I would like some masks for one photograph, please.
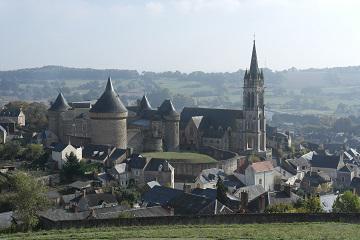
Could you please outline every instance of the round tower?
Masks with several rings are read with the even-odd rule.
[[[160,105],[159,110],[164,120],[164,139],[163,146],[165,151],[177,151],[179,148],[179,127],[180,115],[175,109],[171,101],[172,100],[166,100]]]
[[[60,92],[57,97],[54,103],[52,103],[52,104],[48,110],[47,114],[48,120],[48,129],[56,135],[61,141],[65,141],[63,134],[62,127],[62,113],[66,112],[67,111],[71,108],[68,104],[62,93]]]
[[[91,143],[101,145],[108,145],[124,149],[128,148],[127,147],[127,125],[126,119],[128,115],[128,111],[121,101],[118,95],[115,91],[112,84],[110,76],[109,76],[106,87],[104,92],[98,100],[90,110],[91,132]]]

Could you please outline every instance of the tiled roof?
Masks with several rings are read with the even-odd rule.
[[[184,192],[181,190],[175,189],[162,186],[154,186],[154,187],[144,193],[142,196],[143,201],[149,204],[155,205],[157,204],[162,206],[166,206],[169,202],[170,201],[176,197],[182,194]]]
[[[272,162],[269,160],[265,161],[256,162],[251,164],[250,167],[252,167],[255,172],[262,172],[274,170],[272,169],[274,168]]]
[[[152,158],[148,163],[145,168],[145,171],[158,171],[169,172],[172,167],[171,166],[167,160],[155,158]]]
[[[337,169],[339,166],[340,160],[341,160],[340,156],[336,155],[316,154],[314,154],[311,161],[311,165],[312,167],[327,168]]]

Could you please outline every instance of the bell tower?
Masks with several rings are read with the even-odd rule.
[[[264,106],[264,80],[263,71],[258,68],[258,65],[256,49],[255,40],[254,40],[250,67],[249,72],[247,69],[244,76],[243,103],[243,112],[244,116],[243,133],[243,150],[254,153],[262,153],[266,152],[266,124]]]

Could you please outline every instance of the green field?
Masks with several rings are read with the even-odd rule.
[[[166,159],[170,161],[178,161],[192,163],[213,163],[217,162],[215,159],[207,155],[195,153],[183,152],[151,152],[149,153],[143,153],[142,155],[146,157],[157,158]]]
[[[360,226],[356,224],[336,223],[294,223],[282,224],[253,224],[231,225],[197,225],[175,226],[157,226],[135,227],[119,227],[75,229],[43,231],[28,233],[24,233],[6,234],[0,235],[0,239],[79,239],[173,239],[173,238],[180,239],[270,239],[268,240],[277,239],[311,239],[315,240],[322,239],[359,239],[360,233]]]

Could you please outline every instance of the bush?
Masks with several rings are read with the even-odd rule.
[[[347,191],[343,194],[338,196],[333,205],[333,212],[338,213],[343,212],[348,213],[352,212],[359,213],[360,211],[360,201],[358,196],[349,191]]]

